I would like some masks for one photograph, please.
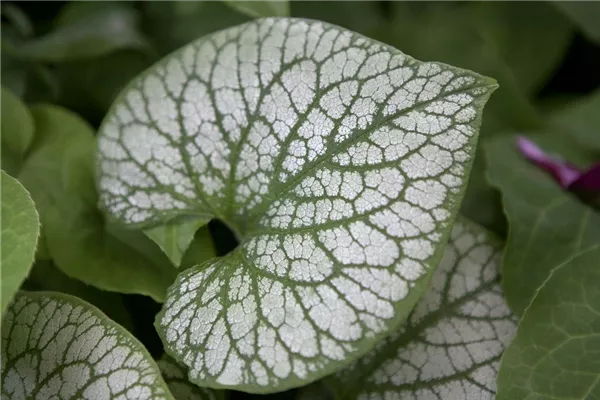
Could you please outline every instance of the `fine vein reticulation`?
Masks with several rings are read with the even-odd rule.
[[[404,326],[398,331],[383,341],[372,351],[346,369],[327,379],[340,398],[367,400],[462,400],[466,399],[493,400],[496,390],[496,381],[501,355],[516,331],[516,319],[511,313],[504,299],[498,277],[498,273],[502,251],[496,241],[480,228],[460,220],[454,226],[451,237],[443,258],[432,279],[430,288],[420,301]]]
[[[120,97],[102,125],[98,146],[98,183],[102,205],[113,218],[130,225],[150,226],[182,214],[221,219],[237,233],[242,243],[233,253],[183,272],[172,287],[156,324],[169,354],[189,368],[189,379],[202,386],[229,387],[254,392],[274,391],[300,385],[332,372],[365,352],[407,316],[425,288],[432,269],[438,264],[468,174],[484,104],[497,85],[490,79],[443,64],[419,62],[390,47],[335,26],[315,21],[292,19],[261,19],[202,38],[173,54],[132,82]]]
[[[121,327],[107,318],[98,310],[79,299],[58,293],[44,292],[29,293],[20,292],[3,317],[2,326],[1,369],[2,399],[13,400],[67,400],[71,399],[98,400],[174,400],[161,377],[159,369],[143,346]]]

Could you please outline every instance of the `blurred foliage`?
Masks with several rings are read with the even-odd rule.
[[[534,131],[539,141],[581,167],[600,160],[600,2],[394,2],[372,1],[335,2],[325,1],[294,2],[186,1],[152,2],[3,2],[1,7],[2,150],[2,168],[17,176],[27,158],[40,144],[32,141],[36,123],[25,106],[38,102],[50,103],[80,115],[94,128],[98,127],[116,96],[132,78],[172,51],[209,33],[264,16],[289,16],[317,19],[339,25],[391,45],[420,60],[441,61],[494,77],[501,84],[486,108],[478,153],[462,208],[464,214],[502,236],[508,232],[504,206],[510,215],[512,233],[519,220],[534,220],[537,214],[519,214],[509,209],[511,205],[536,201],[546,204],[551,198],[532,199],[533,193],[541,194],[540,185],[550,191],[555,190],[548,182],[540,182],[538,171],[533,171],[511,152],[511,134]],[[28,284],[31,289],[60,289],[84,296],[85,285],[64,275],[46,278],[55,266],[44,253],[45,245],[42,240],[37,253],[38,262]],[[126,324],[132,325],[123,309],[128,305],[152,315],[157,307],[154,302],[124,295],[110,312]],[[211,222],[210,226],[218,255],[236,246],[234,238],[217,223]],[[150,349],[158,343],[155,333],[145,327],[135,331]],[[549,242],[538,241],[526,256],[537,262]],[[299,398],[318,398],[319,384],[300,390]],[[95,191],[81,192],[88,208],[93,211]],[[492,164],[495,188],[488,181],[488,163],[483,155],[483,146]],[[64,179],[69,168],[79,168],[68,164],[52,179]],[[563,215],[556,218],[569,227],[576,222]],[[62,220],[58,217],[48,228],[62,229]],[[92,177],[89,164],[77,173]],[[510,204],[503,204],[497,188],[502,189]],[[288,398],[296,393],[286,392],[272,398]],[[99,291],[88,296],[102,298],[105,294]],[[101,230],[102,236],[120,234]],[[553,192],[552,196],[567,197],[571,195]],[[245,395],[233,393],[229,398],[239,398]],[[203,253],[206,249],[197,248],[191,252]],[[72,143],[64,150],[76,151]],[[530,296],[526,296],[518,306],[523,306]],[[83,151],[89,151],[90,140]]]

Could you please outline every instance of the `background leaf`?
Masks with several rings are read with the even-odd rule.
[[[81,300],[71,296],[49,292],[25,293],[18,295],[3,320],[2,329],[2,370],[1,374],[2,396],[11,399],[40,398],[49,399],[59,397],[64,400],[80,398],[96,399],[107,398],[162,400],[173,400],[158,368],[142,344],[121,327],[109,319],[100,311]]]
[[[254,18],[269,17],[286,17],[290,16],[290,6],[288,0],[272,1],[247,1],[227,0],[223,0],[227,5],[240,12]]]
[[[119,49],[132,48],[148,50],[148,43],[138,29],[138,16],[135,11],[128,3],[108,2],[75,2],[65,5],[57,19],[54,29],[45,35],[25,42],[13,48],[13,52],[21,58],[31,61],[42,62],[56,62],[100,56],[105,55]]]
[[[37,261],[33,266],[27,279],[22,286],[22,290],[33,291],[48,291],[64,293],[81,299],[100,309],[104,313],[111,319],[128,330],[133,333],[132,317],[126,308],[122,295],[112,292],[103,291],[75,279],[69,277],[53,265],[52,261]]]
[[[530,306],[526,310],[520,324],[515,338],[507,350],[503,358],[498,379],[498,400],[543,399],[558,398],[567,400],[578,400],[600,398],[600,269],[597,264],[600,257],[600,247],[597,246],[571,258],[555,269],[549,278],[540,289]]]
[[[592,40],[600,44],[600,24],[597,22],[600,21],[600,4],[593,1],[556,1],[551,3],[554,5],[572,20],[582,31],[586,35]]]
[[[11,300],[28,274],[33,262],[36,244],[40,229],[38,217],[33,201],[23,186],[15,179],[1,170],[1,219],[2,223],[1,230],[1,296],[1,311],[3,315]]]
[[[32,117],[26,105],[14,94],[6,88],[2,87],[1,92],[1,115],[0,119],[1,139],[1,163],[2,169],[11,175],[15,176],[20,169],[26,153],[33,139],[34,130]]]
[[[492,139],[486,143],[486,153],[489,165],[488,173],[491,182],[501,190],[506,213],[511,225],[503,263],[503,284],[508,303],[515,314],[522,315],[525,309],[535,295],[536,291],[548,277],[551,271],[559,265],[600,244],[600,216],[572,194],[565,191],[544,172],[524,159],[522,155],[517,152],[515,136],[506,136]],[[539,143],[547,151],[563,151],[569,146],[556,146],[560,137],[549,133],[547,135],[527,136]]]
[[[166,225],[162,225],[144,230],[145,234],[158,245],[169,258],[175,267],[179,267],[181,263],[184,254],[190,245],[195,235],[199,228],[207,224],[209,220],[205,218],[192,218],[179,221],[172,221]]]
[[[58,268],[71,277],[105,290],[144,294],[161,302],[176,273],[166,256],[141,232],[127,232],[129,243],[121,240],[106,229],[106,224],[97,207],[97,197],[94,185],[93,158],[95,143],[92,129],[87,123],[69,111],[53,106],[39,106],[32,108],[36,129],[36,136],[32,152],[19,176],[30,191],[38,206],[49,253]],[[142,254],[138,247],[145,247],[154,247],[154,253]]]
[[[226,397],[224,391],[217,391],[196,386],[187,379],[187,374],[184,368],[179,365],[171,358],[165,355],[157,362],[164,379],[176,400],[224,400]]]
[[[516,330],[516,322],[504,300],[499,281],[499,270],[502,247],[496,239],[481,228],[460,218],[454,225],[451,237],[443,258],[433,277],[429,290],[420,301],[406,324],[376,346],[374,350],[347,368],[325,380],[337,394],[337,399],[460,399],[493,400],[496,388],[495,380],[502,353]]]

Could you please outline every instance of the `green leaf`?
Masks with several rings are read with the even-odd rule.
[[[598,2],[590,1],[554,1],[553,4],[573,21],[588,38],[596,43],[600,44],[600,5]]]
[[[600,90],[597,90],[590,95],[572,102],[569,105],[558,112],[553,113],[550,119],[550,124],[568,137],[574,139],[591,148],[596,152],[596,161],[600,150],[600,113],[597,111],[600,110]]]
[[[290,16],[290,5],[287,0],[271,1],[248,1],[226,0],[222,0],[229,6],[238,11],[251,17],[259,18],[262,17],[286,17]]]
[[[392,48],[336,26],[314,21],[295,19],[261,19],[208,36],[186,46],[134,80],[117,101],[101,126],[98,145],[98,182],[102,207],[116,220],[132,226],[147,227],[185,215],[220,219],[232,229],[241,242],[234,252],[180,273],[155,324],[168,354],[188,367],[191,380],[202,387],[229,387],[251,392],[272,392],[302,385],[330,373],[369,350],[378,340],[404,320],[424,290],[445,245],[470,166],[483,106],[496,85],[491,79],[443,64],[419,62]]]
[[[175,278],[175,272],[166,256],[141,231],[128,232],[127,243],[108,231],[97,205],[97,196],[94,181],[93,164],[95,141],[92,129],[87,123],[67,110],[53,106],[38,106],[31,109],[36,125],[36,136],[32,151],[21,171],[20,178],[31,193],[39,210],[48,250],[57,267],[70,277],[104,290],[148,295],[160,302],[164,299],[167,288]],[[142,254],[138,248],[155,247],[152,254]]]
[[[141,52],[133,50],[122,50],[103,56],[89,59],[64,62],[56,67],[56,74],[61,84],[61,94],[58,102],[63,106],[78,113],[87,119],[99,123],[107,112],[115,98],[131,79],[151,65],[149,57]]]
[[[122,295],[112,292],[108,292],[97,289],[80,281],[70,278],[57,268],[49,261],[37,261],[32,268],[28,277],[22,287],[23,290],[32,291],[47,291],[58,292],[77,297],[93,305],[98,308],[110,318],[131,332],[133,332],[133,327],[131,316],[126,308]]]
[[[128,4],[113,2],[76,2],[66,5],[59,16],[55,28],[45,35],[22,43],[14,48],[15,53],[20,57],[29,61],[42,62],[56,62],[102,56],[120,49],[133,48],[148,51],[148,44],[145,38],[138,29],[139,17],[135,9]]]
[[[34,203],[25,188],[15,179],[0,170],[1,184],[1,242],[1,288],[0,307],[3,314],[11,300],[28,274],[33,262],[36,244],[39,233],[39,222]]]
[[[8,89],[1,87],[1,113],[0,126],[1,134],[1,161],[2,169],[12,175],[17,175],[26,153],[32,141],[34,131],[33,120],[27,106],[16,96]]]
[[[348,1],[341,8],[339,1],[290,1],[291,13],[294,17],[299,17],[320,20],[341,26],[350,27],[355,31],[366,36],[386,42],[384,33],[389,32],[389,26],[384,23],[389,15],[385,14],[380,3],[369,0],[363,1]],[[393,45],[392,41],[387,43]]]
[[[600,247],[598,246],[570,259],[555,269],[550,277],[540,289],[532,303],[526,310],[518,328],[516,336],[503,357],[498,378],[498,400],[541,399],[588,400],[600,398],[600,269],[597,264],[600,257]]]
[[[534,297],[537,290],[557,266],[600,244],[600,216],[576,197],[562,189],[547,173],[525,160],[516,147],[515,136],[509,135],[496,138],[486,143],[486,154],[488,161],[488,175],[491,183],[502,192],[504,206],[510,225],[510,229],[503,262],[503,284],[508,303],[515,314],[522,315],[525,309]],[[527,136],[539,143],[546,151],[564,154],[565,145],[556,147],[556,142],[552,141],[552,134]]]
[[[187,374],[184,368],[179,365],[171,358],[165,355],[157,362],[163,377],[175,399],[178,400],[225,400],[225,391],[217,391],[205,388],[201,388],[190,382],[187,378]]]
[[[28,293],[19,293],[2,321],[2,397],[9,399],[124,399],[173,400],[156,364],[142,344],[124,329],[106,317],[100,310],[77,298],[59,293],[46,292]]]
[[[147,229],[143,232],[160,247],[169,258],[175,267],[179,267],[181,263],[183,255],[190,245],[198,229],[208,223],[210,219],[202,218],[193,218],[166,224]]]
[[[349,367],[325,380],[338,394],[337,399],[464,399],[493,400],[495,391],[495,379],[503,352],[516,330],[516,322],[504,300],[499,280],[499,270],[502,248],[497,239],[478,226],[459,219],[455,225],[443,258],[433,277],[428,291],[418,304],[407,322],[401,329],[379,343],[375,349]]]
[[[167,54],[190,42],[204,35],[248,21],[249,17],[235,11],[221,1],[152,1],[150,2],[143,2],[142,6],[144,17],[145,32],[161,54]]]
[[[183,255],[180,265],[181,270],[186,269],[197,265],[201,262],[216,257],[216,250],[212,236],[208,226],[204,226],[197,231],[191,243]]]

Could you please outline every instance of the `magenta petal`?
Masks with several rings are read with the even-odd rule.
[[[535,163],[536,165],[550,173],[563,188],[566,188],[578,179],[582,174],[580,170],[563,161],[554,158],[545,153],[544,151],[533,142],[522,136],[518,136],[517,139],[517,146],[520,152],[529,160]]]
[[[600,192],[600,163],[594,165],[590,168],[582,173],[578,178],[569,185],[569,189],[575,191],[587,191]]]

